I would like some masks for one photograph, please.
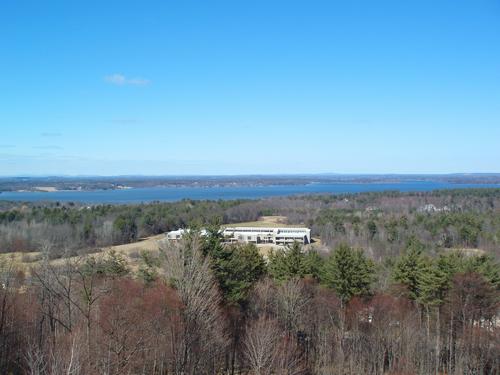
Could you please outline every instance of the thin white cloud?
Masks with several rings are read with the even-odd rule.
[[[128,78],[125,76],[121,74],[116,73],[114,74],[103,77],[105,81],[111,84],[122,86],[127,85],[140,86],[144,86],[150,84],[150,80],[143,78],[139,77],[133,78]]]

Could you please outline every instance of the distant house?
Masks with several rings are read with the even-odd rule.
[[[447,206],[445,206],[441,208],[439,208],[432,204],[427,204],[423,206],[422,206],[417,209],[417,212],[422,213],[426,213],[445,212],[449,212],[450,210],[451,209]]]
[[[226,227],[221,233],[226,243],[243,243],[266,244],[285,245],[297,242],[304,244],[311,244],[311,230],[308,228],[282,228],[238,227]],[[176,241],[180,240],[187,230],[179,229],[179,230],[168,232],[166,236],[169,241]],[[206,231],[202,230],[200,235],[204,236],[206,235]]]

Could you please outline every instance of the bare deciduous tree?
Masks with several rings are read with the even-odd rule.
[[[251,370],[253,375],[268,375],[273,373],[276,360],[279,353],[279,344],[283,337],[284,333],[275,320],[262,316],[250,323],[247,327],[243,342],[243,354],[246,360],[247,365]]]
[[[200,239],[195,235],[190,236],[179,243],[163,243],[160,248],[165,260],[164,270],[167,278],[177,291],[183,304],[182,316],[184,331],[181,343],[182,351],[176,366],[176,373],[201,374],[211,374],[218,368],[217,358],[224,357],[228,342],[226,334],[225,320],[220,307],[222,300],[217,282],[212,273],[209,259],[203,255],[200,249]]]

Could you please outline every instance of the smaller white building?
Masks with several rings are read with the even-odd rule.
[[[167,240],[172,241],[177,241],[181,240],[184,234],[189,233],[190,230],[188,229],[179,229],[173,231],[167,232],[166,236]],[[200,231],[200,235],[202,236],[206,236],[207,232],[204,228]]]

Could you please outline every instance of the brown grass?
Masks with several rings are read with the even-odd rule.
[[[224,227],[235,227],[237,226],[244,227],[292,227],[287,222],[287,218],[284,216],[262,216],[256,221],[247,222],[233,223],[225,225]]]
[[[140,258],[139,254],[143,251],[155,252],[159,252],[159,245],[158,241],[164,238],[164,234],[160,234],[143,239],[137,242],[126,244],[106,247],[101,249],[100,254],[104,254],[112,250],[125,257],[133,272],[137,269],[140,263]],[[25,253],[17,252],[13,253],[0,254],[0,260],[6,259],[11,260],[17,268],[28,274],[31,268],[35,266],[40,262],[41,256],[40,252]],[[292,225],[287,224],[287,218],[284,216],[262,216],[257,221],[249,222],[234,223],[226,225],[225,227],[231,226],[264,227],[291,227]],[[260,244],[258,247],[261,254],[265,257],[269,254],[270,250],[280,248],[281,246],[266,244]],[[55,265],[63,263],[64,259],[57,259],[50,261]],[[315,239],[315,244],[307,246],[311,248],[320,246],[319,239]]]

